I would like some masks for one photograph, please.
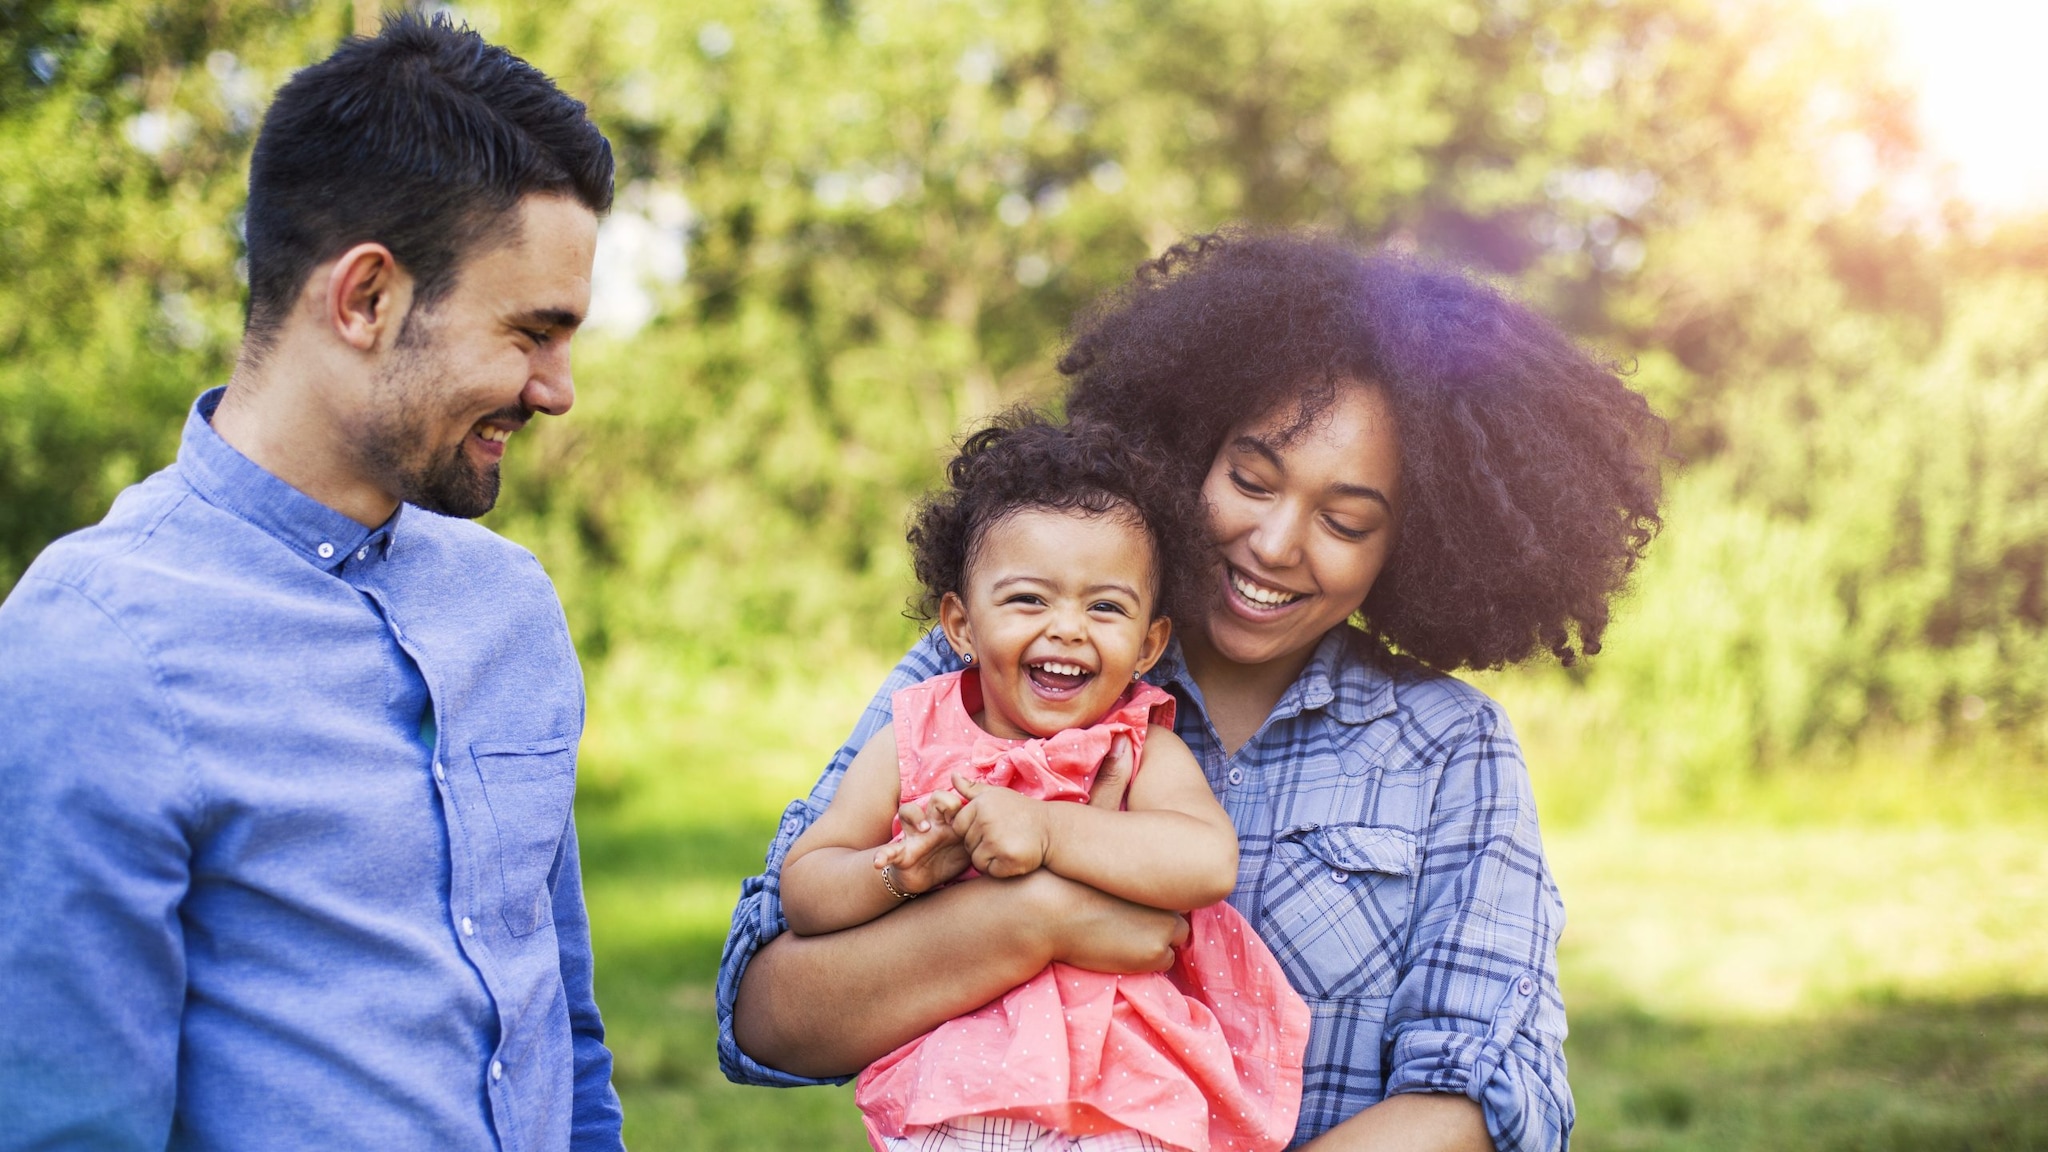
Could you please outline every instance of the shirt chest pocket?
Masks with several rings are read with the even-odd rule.
[[[471,755],[481,783],[496,848],[496,860],[502,884],[502,915],[512,936],[528,936],[551,917],[550,880],[573,807],[576,737],[564,737],[538,742],[472,744]]]
[[[1406,829],[1362,824],[1306,825],[1281,833],[1267,866],[1264,936],[1304,995],[1320,998],[1379,998],[1391,995],[1399,977],[1414,896],[1417,847],[1414,835]]]

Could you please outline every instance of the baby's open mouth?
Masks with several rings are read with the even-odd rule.
[[[1094,673],[1079,665],[1061,661],[1038,661],[1027,664],[1027,673],[1035,685],[1051,693],[1066,693],[1077,689],[1092,679]]]

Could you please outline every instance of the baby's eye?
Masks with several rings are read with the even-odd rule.
[[[1094,612],[1109,613],[1127,617],[1130,613],[1123,606],[1115,602],[1105,601],[1098,601],[1091,605],[1089,611]]]
[[[1039,595],[1028,593],[1018,593],[1005,598],[1001,603],[1008,604],[1041,605],[1045,602]]]

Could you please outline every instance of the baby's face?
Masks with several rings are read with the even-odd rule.
[[[948,594],[941,606],[941,620],[955,649],[973,655],[980,670],[984,709],[980,722],[990,734],[1010,738],[1044,737],[1064,729],[1092,724],[1106,714],[1138,674],[1159,659],[1170,630],[1167,620],[1153,618],[1153,549],[1146,531],[1134,516],[1025,510],[988,527],[969,563],[962,595]]]

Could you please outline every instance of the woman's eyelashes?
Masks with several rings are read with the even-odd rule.
[[[1240,492],[1249,497],[1262,498],[1271,496],[1273,491],[1234,466],[1227,469],[1228,478]],[[1322,520],[1333,534],[1346,541],[1355,542],[1364,540],[1375,530],[1371,527],[1361,527],[1348,524],[1334,517],[1326,516]]]

